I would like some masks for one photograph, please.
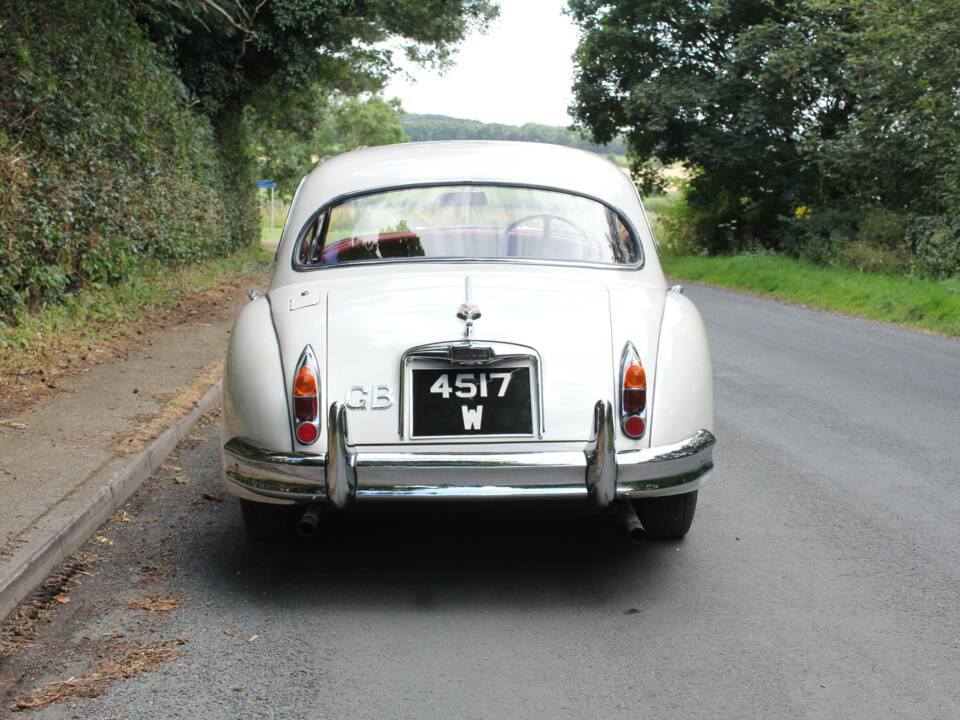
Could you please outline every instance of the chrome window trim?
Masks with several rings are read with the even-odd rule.
[[[577,191],[545,185],[475,180],[460,180],[456,181],[436,181],[385,186],[342,194],[329,200],[308,216],[292,244],[291,267],[295,272],[308,272],[366,265],[384,265],[414,263],[497,263],[570,267],[581,267],[622,271],[642,270],[645,266],[645,252],[636,227],[624,212],[599,197]],[[304,265],[297,262],[297,249],[305,233],[316,218],[338,204],[353,199],[393,191],[447,186],[453,187],[472,186],[486,186],[538,190],[561,193],[598,202],[614,213],[629,231],[637,252],[637,259],[634,263],[626,264],[555,260],[543,260],[523,258],[467,258],[451,257],[403,258],[349,261],[341,264],[325,265]]]
[[[542,360],[539,352],[532,347],[520,344],[476,339],[470,338],[426,344],[407,349],[401,356],[398,407],[398,430],[401,441],[412,440],[428,442],[436,440],[455,440],[465,442],[504,439],[542,439],[545,429],[543,398]],[[506,434],[431,436],[414,436],[412,432],[412,404],[406,401],[406,392],[412,363],[419,360],[435,363],[442,367],[495,367],[513,362],[529,363],[536,377],[530,379],[537,396],[533,401],[534,417],[534,433]],[[488,359],[457,360],[451,357],[452,348],[488,349],[492,352]],[[405,433],[409,424],[410,433]]]
[[[304,175],[300,180],[290,203],[288,207],[287,212],[281,232],[274,258],[275,263],[279,258],[280,250],[283,244],[283,240],[288,230],[294,207],[295,207],[302,188],[308,176]]]

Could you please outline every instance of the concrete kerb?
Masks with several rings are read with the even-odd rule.
[[[29,540],[15,550],[12,557],[0,565],[0,622],[46,579],[50,572],[73,554],[103,523],[114,515],[190,431],[202,415],[220,404],[222,386],[217,381],[188,413],[162,432],[146,449],[133,455],[115,458],[83,481],[77,489],[52,508],[34,527]]]

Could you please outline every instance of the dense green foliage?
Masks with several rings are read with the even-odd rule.
[[[395,68],[392,55],[398,47],[417,62],[443,65],[454,45],[497,14],[490,0],[236,0],[226,3],[207,0],[39,0],[29,3],[0,1],[0,322],[22,322],[24,310],[66,300],[77,288],[101,287],[134,275],[148,261],[178,266],[255,242],[259,232],[254,181],[257,171],[255,141],[262,127],[280,128],[308,138],[333,126],[337,141],[320,147],[321,154],[371,141],[371,124],[386,122],[391,139],[402,139],[394,109],[379,100],[329,101],[330,116],[317,120],[318,100],[333,91],[375,91]],[[349,109],[359,113],[348,123]]]
[[[281,198],[290,199],[300,179],[324,158],[357,148],[403,142],[409,139],[400,124],[401,113],[398,100],[385,101],[381,96],[351,97],[313,87],[302,100],[309,105],[304,111],[309,120],[285,121],[274,113],[262,119],[254,109],[249,110],[248,121],[255,129],[253,135],[254,149],[259,177],[277,181]]]
[[[686,163],[691,175],[674,229],[682,234],[675,242],[691,250],[717,253],[761,246],[817,261],[842,262],[866,269],[908,269],[925,275],[949,275],[960,270],[960,169],[956,151],[960,125],[960,0],[928,0],[918,3],[895,0],[719,0],[715,2],[652,0],[570,0],[571,12],[583,31],[576,55],[575,116],[601,142],[623,132],[635,157]],[[648,192],[659,180],[649,167],[635,167]]]
[[[178,265],[229,252],[238,242],[230,232],[230,215],[223,202],[228,180],[218,159],[210,121],[188,109],[186,91],[160,53],[145,38],[120,0],[92,0],[82,5],[64,0],[31,4],[4,3],[0,8],[0,195],[0,321],[9,319],[26,307],[35,308],[84,286],[101,286],[132,275],[147,258]]]
[[[569,128],[531,123],[517,126],[495,123],[485,123],[477,121],[430,114],[408,114],[403,117],[403,128],[412,141],[451,140],[504,140],[549,143],[573,147],[603,154],[625,155],[627,150],[621,138],[613,138],[606,144],[593,143],[581,134]]]
[[[275,102],[277,95],[289,92],[299,95],[318,81],[328,88],[354,93],[378,89],[396,68],[393,59],[394,47],[399,44],[407,57],[422,63],[442,64],[449,60],[451,50],[473,30],[484,27],[497,13],[497,6],[489,0],[269,0],[234,0],[228,3],[209,0],[141,0],[135,4],[140,19],[157,43],[172,54],[187,86],[213,115],[232,114],[250,104]]]

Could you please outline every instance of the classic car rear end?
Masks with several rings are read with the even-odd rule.
[[[307,531],[315,524],[319,505],[342,509],[369,499],[465,500],[560,497],[620,508],[628,523],[637,524],[634,508],[650,534],[679,537],[690,528],[698,490],[712,466],[712,381],[707,341],[697,309],[679,292],[668,292],[653,240],[633,185],[621,171],[594,155],[551,146],[510,143],[424,143],[358,151],[328,161],[304,180],[297,194],[278,251],[277,267],[268,294],[247,305],[233,331],[224,376],[223,468],[226,487],[241,498],[250,534],[267,535],[294,505]]]

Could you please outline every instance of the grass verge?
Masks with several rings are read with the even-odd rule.
[[[867,273],[841,267],[826,267],[781,256],[743,254],[730,256],[713,257],[664,255],[662,262],[665,273],[671,277],[707,283],[857,316],[909,326],[960,337],[960,277],[937,281],[894,275]]]
[[[4,353],[11,349],[23,349],[57,339],[67,332],[94,341],[109,339],[116,324],[137,320],[151,310],[175,305],[185,294],[209,290],[228,277],[237,275],[258,276],[266,272],[273,258],[269,252],[257,247],[242,249],[227,257],[215,259],[173,270],[160,264],[146,264],[138,275],[117,285],[98,290],[83,290],[66,300],[63,304],[47,306],[38,312],[21,315],[9,326],[0,325],[0,362]]]
[[[146,264],[137,275],[115,286],[82,290],[59,304],[19,316],[9,325],[0,324],[0,409],[4,409],[4,399],[9,393],[36,385],[54,388],[55,377],[73,371],[78,367],[110,356],[111,347],[127,336],[140,335],[154,327],[196,319],[205,312],[215,312],[223,307],[222,295],[239,293],[251,282],[263,282],[274,255],[258,246],[240,250],[229,256],[175,269],[156,264]],[[122,353],[123,347],[111,348]]]

